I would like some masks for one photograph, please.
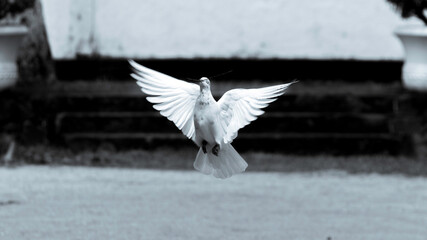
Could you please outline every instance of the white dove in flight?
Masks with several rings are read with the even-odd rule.
[[[195,169],[207,175],[211,174],[218,178],[228,178],[235,174],[244,172],[248,165],[232,146],[232,142],[237,136],[238,131],[264,113],[261,109],[266,107],[284,93],[287,88],[294,82],[256,89],[235,89],[228,91],[217,101],[213,98],[210,88],[210,80],[205,77],[201,77],[199,85],[180,80],[140,65],[132,60],[128,60],[134,71],[131,76],[135,79],[143,92],[148,95],[147,100],[154,104],[153,107],[175,124],[180,130],[200,148],[193,165]]]

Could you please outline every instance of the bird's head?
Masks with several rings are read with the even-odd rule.
[[[207,77],[204,77],[200,78],[200,87],[202,90],[205,89],[210,89],[210,81]]]

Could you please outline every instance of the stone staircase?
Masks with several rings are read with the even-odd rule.
[[[376,74],[371,80],[355,81],[352,77],[347,80],[338,80],[346,73],[337,74],[330,80],[325,79],[326,75],[315,81],[306,76],[288,90],[286,94],[266,108],[266,113],[240,131],[238,137],[232,144],[240,151],[269,151],[293,154],[409,154],[413,153],[412,133],[417,130],[407,130],[414,122],[408,121],[407,114],[402,115],[402,106],[408,104],[408,94],[402,90],[399,81],[385,81],[383,75]],[[75,148],[95,148],[101,145],[112,144],[118,149],[153,149],[166,146],[173,148],[190,147],[195,145],[184,137],[174,125],[154,110],[143,94],[128,75],[129,71],[125,63],[120,62],[119,71],[103,66],[97,66],[98,73],[89,73],[80,80],[75,80],[79,75],[67,74],[65,70],[60,71],[59,77],[63,76],[64,80],[48,85],[17,88],[9,96],[31,102],[32,115],[44,123],[42,127],[46,137],[51,143],[63,144]],[[224,79],[212,80],[212,90],[217,99],[227,90],[238,87],[245,88],[260,87],[289,81],[302,70],[293,71],[283,80],[277,75],[258,76],[253,69],[248,68],[249,76],[253,70],[253,77],[232,75]],[[116,80],[106,80],[98,75],[106,72]],[[160,70],[175,76],[174,71],[179,75],[178,69],[162,70],[160,65]],[[237,66],[238,71],[243,71],[244,67]],[[203,71],[203,65],[199,66],[198,71]],[[4,103],[0,107],[7,108]],[[59,64],[58,69],[64,68]],[[339,71],[349,70],[344,68]]]
[[[265,114],[239,132],[239,136],[234,143],[235,147],[242,151],[272,151],[299,154],[325,153],[330,154],[370,154],[375,153],[398,154],[407,151],[408,134],[397,130],[396,122],[397,116],[396,107],[400,90],[399,86],[382,84],[380,91],[372,91],[373,87],[368,83],[351,86],[345,83],[332,83],[326,84],[300,81],[291,88],[288,93],[268,107]],[[154,110],[133,82],[98,83],[87,83],[85,89],[96,89],[96,91],[70,91],[64,92],[58,91],[47,105],[50,113],[51,137],[53,141],[75,146],[95,146],[109,142],[120,148],[136,148],[151,149],[161,146],[177,147],[192,146],[192,142],[184,137],[174,125]],[[231,85],[218,82],[214,95],[218,98]],[[254,87],[265,86],[265,83],[241,82],[235,86],[244,87]],[[327,87],[336,91],[325,91]],[[62,86],[66,89],[73,89],[73,87]],[[115,86],[106,87],[111,84]]]

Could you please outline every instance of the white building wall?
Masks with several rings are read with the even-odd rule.
[[[79,55],[88,56],[92,55],[115,58],[203,58],[320,59],[396,60],[402,59],[403,50],[398,40],[393,34],[394,28],[404,22],[385,0],[255,0],[251,1],[243,0],[167,0],[42,0],[48,36],[54,58],[59,59],[72,59]]]

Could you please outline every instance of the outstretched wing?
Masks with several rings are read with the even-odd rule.
[[[153,107],[175,124],[186,136],[194,141],[195,131],[193,116],[195,103],[200,91],[200,87],[196,84],[185,82],[148,68],[141,65],[130,59],[129,63],[132,67],[134,72],[130,75],[137,80],[137,84],[141,87],[142,92],[148,95],[147,100],[154,104]]]
[[[261,109],[266,107],[284,93],[287,88],[295,82],[290,83],[255,89],[234,89],[225,93],[218,102],[220,109],[220,115],[223,122],[223,126],[226,126],[225,131],[224,142],[227,143],[232,142],[237,136],[237,131],[256,119],[265,112]]]

